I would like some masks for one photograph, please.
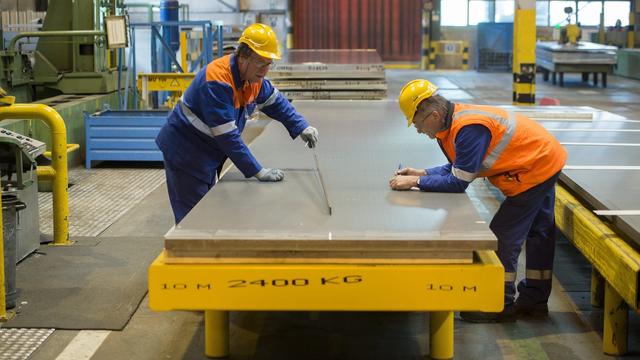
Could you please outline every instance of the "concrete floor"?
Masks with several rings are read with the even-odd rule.
[[[284,313],[244,312],[231,315],[231,359],[423,359],[428,352],[427,315],[420,313]],[[570,244],[560,242],[558,246],[556,273],[573,275],[556,277],[550,303],[551,314],[548,320],[540,322],[519,321],[513,324],[471,325],[455,319],[455,353],[457,359],[590,359],[611,358],[601,354],[601,313],[588,307],[588,290],[589,268]],[[202,312],[179,312],[159,313],[151,311],[145,298],[125,329],[110,333],[91,359],[204,359],[203,328]],[[562,105],[587,105],[604,109],[634,119],[640,119],[640,81],[611,76],[608,89],[580,84],[580,75],[566,77],[564,88],[549,85],[538,76],[537,99],[548,96],[560,99]],[[396,98],[402,85],[413,78],[443,76],[475,98],[469,102],[488,104],[511,104],[511,74],[504,74],[449,71],[423,72],[415,70],[388,70],[389,98]],[[156,236],[160,239],[171,226],[173,220],[166,193],[166,187],[160,186],[99,236]],[[36,360],[55,359],[79,332],[75,331],[56,331],[30,358]],[[489,191],[478,185],[470,189],[470,196],[482,201],[484,216],[489,216],[498,204]],[[629,336],[631,353],[624,359],[640,358],[640,322],[637,315],[632,315]]]

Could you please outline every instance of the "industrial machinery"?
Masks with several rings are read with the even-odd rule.
[[[20,261],[39,247],[40,243],[37,188],[36,157],[44,153],[46,149],[45,143],[36,140],[5,129],[0,129],[0,169],[2,188],[3,193],[9,192],[17,195],[18,199],[28,206],[19,213],[16,230],[17,252],[16,261]]]
[[[581,38],[581,30],[578,24],[571,24],[571,16],[573,13],[573,7],[565,7],[564,10],[565,14],[567,14],[567,25],[560,30],[559,44],[568,44],[576,46]]]
[[[18,102],[28,102],[62,94],[103,94],[118,90],[118,49],[110,49],[107,45],[104,21],[106,16],[122,14],[124,7],[123,0],[91,1],[54,0],[49,2],[46,16],[40,31],[18,33],[6,45],[1,36],[0,63],[0,85],[7,89],[11,95],[17,96]],[[22,49],[19,40],[25,38],[39,38],[35,51],[31,52]]]

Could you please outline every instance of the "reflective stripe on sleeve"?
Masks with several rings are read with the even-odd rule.
[[[471,182],[477,177],[477,173],[468,172],[455,167],[452,167],[452,172],[453,176],[457,178],[466,182]]]
[[[279,90],[278,89],[274,87],[273,90],[272,94],[266,99],[266,101],[260,104],[258,104],[258,109],[261,109],[268,106],[272,105],[276,100],[278,96],[279,92]]]

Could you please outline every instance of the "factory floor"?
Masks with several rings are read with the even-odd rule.
[[[427,315],[422,313],[318,313],[300,312],[292,313],[236,312],[231,314],[231,359],[424,359],[428,353]],[[553,293],[550,299],[550,317],[544,321],[520,321],[508,324],[471,324],[455,319],[455,359],[601,359],[612,358],[602,354],[602,312],[589,306],[589,291],[590,267],[565,239],[558,242]],[[123,331],[111,331],[92,338],[87,331],[56,330],[29,358],[34,360],[88,358],[95,359],[204,359],[203,317],[201,312],[155,312],[150,310],[146,296]],[[579,75],[567,76],[564,88],[545,83],[539,75],[537,86],[537,99],[547,96],[559,99],[561,105],[597,107],[633,119],[640,119],[640,81],[611,76],[607,89],[581,84]],[[415,70],[388,70],[389,98],[396,98],[403,84],[414,78],[444,77],[471,98],[468,102],[487,104],[510,104],[512,74],[450,71],[423,72]],[[165,185],[160,185],[99,236],[104,237],[140,236],[145,238],[156,237],[158,254],[162,248],[162,237],[173,223]],[[629,353],[624,359],[640,359],[640,320],[638,314],[630,314]],[[469,194],[483,202],[482,216],[489,217],[499,204],[490,192],[477,185]]]

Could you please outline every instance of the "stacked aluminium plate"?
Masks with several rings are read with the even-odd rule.
[[[284,169],[285,180],[275,183],[261,183],[254,179],[246,179],[235,169],[230,170],[222,179],[165,238],[165,248],[173,263],[362,263],[402,263],[407,264],[472,263],[474,250],[490,250],[496,248],[495,236],[478,214],[466,194],[431,193],[416,191],[392,191],[387,183],[400,164],[426,168],[447,162],[436,143],[406,127],[406,123],[395,101],[302,101],[296,101],[296,107],[320,132],[320,141],[316,150],[328,197],[332,207],[332,215],[328,212],[316,171],[312,152],[298,140],[292,141],[287,132],[278,122],[272,122],[251,146],[252,152],[263,166]]]
[[[384,66],[379,55],[375,49],[323,49],[321,50],[290,50],[284,54],[282,60],[275,62],[268,75],[273,84],[290,99],[374,100],[381,99],[386,96],[387,85]]]

